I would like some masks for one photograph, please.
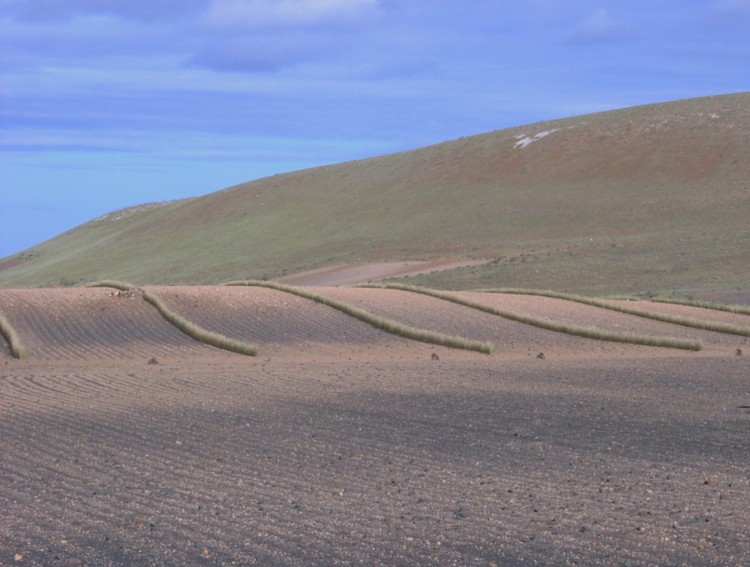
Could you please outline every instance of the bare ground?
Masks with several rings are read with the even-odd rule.
[[[154,289],[176,310],[208,327],[261,345],[261,357],[241,357],[198,344],[172,330],[140,299],[110,297],[105,290],[0,290],[0,307],[27,343],[30,360],[12,360],[3,346],[0,362],[0,564],[23,565],[689,565],[750,565],[750,437],[750,360],[744,339],[677,327],[560,301],[492,296],[519,310],[603,326],[702,338],[708,346],[700,353],[612,344],[557,335],[423,296],[388,290],[317,289],[410,324],[497,342],[498,353],[488,356],[440,348],[395,338],[308,301],[265,288],[181,288]]]
[[[306,286],[338,286],[358,284],[390,278],[428,274],[435,272],[444,271],[487,264],[491,259],[460,260],[442,259],[444,260],[420,261],[384,262],[371,262],[355,264],[345,264],[311,270],[288,275],[275,280],[289,285]]]

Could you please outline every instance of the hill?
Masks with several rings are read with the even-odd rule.
[[[244,278],[275,278],[300,271],[347,263],[455,259],[489,259],[484,265],[419,276],[419,283],[450,287],[519,286],[599,293],[750,289],[750,92],[636,107],[510,128],[411,151],[270,177],[191,199],[135,207],[102,216],[0,263],[0,287],[66,285],[111,277],[146,284],[208,284]]]

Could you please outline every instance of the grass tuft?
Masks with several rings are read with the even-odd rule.
[[[19,336],[13,327],[4,315],[0,312],[0,333],[9,344],[11,355],[19,360],[24,359],[26,355],[25,348]]]
[[[258,350],[256,346],[226,336],[206,329],[187,319],[167,306],[165,302],[157,295],[144,290],[139,290],[144,300],[156,308],[167,321],[185,334],[198,341],[224,350],[249,356],[257,356]],[[139,289],[132,285],[124,282],[106,280],[87,285],[87,287],[109,287],[124,291]]]
[[[350,304],[331,299],[299,288],[273,282],[249,280],[228,282],[224,285],[265,287],[288,293],[311,300],[335,309],[383,331],[406,338],[432,344],[454,348],[474,351],[486,354],[492,354],[494,346],[488,343],[411,327],[386,318],[380,317]]]
[[[508,289],[488,289],[479,291],[490,293],[500,293],[526,295],[535,295],[572,301],[588,305],[613,311],[677,325],[709,331],[746,337],[750,337],[750,327],[746,327],[735,325],[658,313],[642,309],[628,307],[624,305],[613,304],[602,300],[568,293],[540,290]]]
[[[390,283],[392,284],[371,285],[366,287],[381,287],[423,294],[499,316],[510,320],[544,329],[580,337],[622,343],[697,351],[702,349],[703,345],[698,341],[668,337],[660,337],[630,333],[616,333],[589,327],[584,327],[554,322],[500,309],[480,303],[446,292],[421,287]],[[521,294],[520,289],[514,292]]]

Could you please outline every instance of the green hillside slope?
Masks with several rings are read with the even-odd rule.
[[[407,152],[274,176],[195,198],[128,209],[99,218],[15,256],[24,260],[0,271],[0,287],[54,285],[111,278],[151,284],[216,283],[228,280],[270,277],[331,264],[368,261],[449,258],[490,258],[490,265],[422,278],[423,283],[456,287],[518,286],[597,292],[612,292],[750,288],[750,92],[618,110],[497,131]]]

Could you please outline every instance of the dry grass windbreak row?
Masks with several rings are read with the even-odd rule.
[[[198,341],[211,346],[232,352],[249,356],[257,356],[258,350],[256,346],[226,336],[206,329],[187,319],[167,306],[160,297],[142,289],[141,293],[144,300],[156,308],[167,321],[185,334]],[[129,291],[137,288],[129,283],[108,280],[91,284],[87,287],[111,287],[123,291]]]
[[[698,351],[703,348],[702,342],[670,337],[660,337],[630,333],[615,333],[599,329],[554,322],[500,309],[464,298],[451,293],[422,287],[389,283],[391,284],[369,285],[365,287],[381,287],[424,294],[505,318],[517,322],[548,330],[585,338],[638,345],[671,348],[685,350]],[[522,293],[519,289],[518,294]]]
[[[8,343],[10,347],[10,351],[13,356],[18,359],[23,359],[25,356],[25,349],[21,340],[14,328],[1,312],[0,314],[0,335],[2,335]]]
[[[650,319],[662,322],[703,330],[746,337],[750,337],[750,327],[746,327],[711,321],[702,320],[659,313],[612,303],[602,300],[579,295],[543,290],[512,289],[487,289],[479,291],[490,293],[499,293],[523,295],[534,295],[572,301],[621,313]],[[691,303],[683,303],[697,307],[702,307]],[[676,300],[675,304],[684,304]],[[673,303],[670,301],[661,301],[665,303]],[[729,311],[735,313],[739,311]],[[717,306],[718,304],[710,304]]]
[[[650,300],[657,303],[663,303],[681,305],[705,309],[721,311],[735,314],[750,315],[750,306],[719,303],[713,301],[699,300],[668,298],[657,297]]]
[[[494,346],[488,343],[407,326],[392,320],[377,316],[372,313],[349,304],[325,297],[296,287],[265,281],[246,280],[229,282],[224,285],[265,287],[288,293],[314,301],[332,308],[381,330],[398,336],[426,343],[489,354],[493,352]]]

